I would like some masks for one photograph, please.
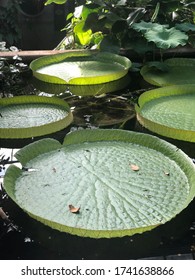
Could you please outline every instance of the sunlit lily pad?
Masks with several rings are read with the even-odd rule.
[[[4,179],[4,187],[9,196],[25,211],[32,217],[45,224],[55,229],[84,237],[102,238],[119,237],[147,231],[167,222],[189,205],[195,194],[195,167],[190,158],[176,147],[154,136],[121,130],[82,130],[68,134],[65,138],[63,145],[52,139],[41,140],[27,146],[17,152],[16,157],[25,168],[21,169],[13,165],[7,169]]]
[[[97,52],[85,51],[73,51],[39,58],[30,63],[30,67],[32,70],[35,77],[43,81],[50,83],[80,85],[99,84],[117,80],[121,78],[126,75],[128,71],[131,66],[131,62],[128,58],[124,57],[114,54],[106,52]]]
[[[96,96],[113,92],[126,88],[130,83],[131,81],[130,75],[126,74],[128,75],[126,75],[120,79],[113,81],[105,83],[100,84],[82,85],[74,85],[56,84],[52,84],[41,81],[37,79],[33,79],[33,85],[38,89],[46,93],[55,94],[57,95],[69,92],[71,94],[79,96]]]
[[[150,130],[159,134],[165,136],[172,138],[191,142],[195,142],[195,84],[189,85],[171,86],[160,88],[145,92],[139,97],[138,104],[136,107],[138,121],[144,126]]]
[[[161,71],[157,68],[146,65],[141,69],[141,73],[144,79],[148,82],[154,85],[161,86],[173,85],[182,84],[191,84],[195,83],[195,59],[189,58],[172,58],[164,61],[165,67],[166,67],[166,71]]]
[[[5,139],[27,138],[45,135],[58,131],[66,127],[71,123],[73,119],[72,114],[68,105],[65,101],[55,98],[44,97],[38,96],[17,96],[19,97],[8,98],[4,98],[0,99],[0,138]]]

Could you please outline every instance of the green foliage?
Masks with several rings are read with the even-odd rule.
[[[32,137],[42,136],[56,132],[61,130],[67,127],[71,123],[73,119],[72,114],[68,105],[65,101],[58,98],[42,96],[20,96],[9,98],[4,98],[0,99],[1,122],[0,127],[0,139],[28,139]]]
[[[186,43],[188,39],[188,36],[182,32],[178,30],[173,27],[173,28],[168,29],[162,26],[161,26],[157,29],[152,29],[148,31],[145,35],[146,39],[150,42],[154,42],[158,48],[163,49],[174,48],[178,46],[179,45],[184,46]]]
[[[45,82],[60,84],[83,85],[96,84],[100,84],[116,80],[121,78],[126,75],[128,71],[131,66],[131,62],[128,58],[106,52],[97,53],[92,51],[80,50],[82,51],[64,53],[53,55],[48,56],[39,58],[31,62],[30,67],[32,70],[35,77]]]
[[[86,48],[100,49],[104,51],[118,52],[120,48],[131,49],[138,53],[143,54],[149,51],[153,51],[156,47],[160,49],[174,48],[179,45],[184,45],[188,43],[194,46],[195,41],[194,37],[195,29],[195,25],[193,20],[194,14],[194,6],[192,2],[188,1],[171,0],[171,1],[166,0],[160,1],[155,0],[141,1],[136,1],[124,0],[118,1],[98,0],[90,1],[84,0],[82,1],[76,1],[75,11],[71,13],[67,16],[68,23],[65,28],[67,35],[65,39],[58,45],[57,49],[78,48]]]
[[[22,58],[17,55],[13,57],[13,62],[9,62],[7,58],[0,57],[0,90],[0,97],[5,97],[8,95],[12,94],[16,95],[18,86],[20,87],[24,82],[22,77],[22,73],[26,72],[28,70],[28,66],[22,62]],[[12,46],[9,48],[7,48],[6,44],[3,40],[3,42],[0,42],[0,52],[9,51],[18,51],[17,47]]]
[[[12,45],[14,44],[18,45],[18,42],[21,36],[20,31],[18,24],[18,19],[17,15],[19,7],[19,1],[17,0],[8,0],[4,5],[4,3],[0,3],[0,42],[2,41],[6,41],[8,45]]]

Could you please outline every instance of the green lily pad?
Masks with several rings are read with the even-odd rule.
[[[11,98],[4,98],[0,99],[0,138],[5,139],[27,138],[45,135],[55,132],[65,128],[71,123],[73,119],[72,114],[68,105],[66,102],[57,98],[53,98],[37,96],[18,96]]]
[[[119,237],[147,231],[167,222],[189,205],[195,194],[195,167],[190,158],[176,147],[156,137],[144,134],[120,130],[83,130],[70,133],[65,138],[63,145],[52,139],[43,139],[27,146],[17,152],[16,157],[25,168],[21,169],[13,165],[7,169],[4,179],[4,187],[9,196],[25,211],[31,216],[41,222],[55,229],[84,237],[102,238]]]
[[[72,51],[44,57],[39,58],[30,63],[30,67],[32,70],[35,77],[43,81],[50,83],[62,84],[81,85],[99,84],[117,80],[121,78],[126,75],[128,71],[131,66],[131,62],[128,58],[124,57],[114,54],[106,52],[98,52],[85,51]]]
[[[141,70],[141,74],[145,80],[151,84],[158,86],[176,85],[179,84],[191,84],[195,83],[195,59],[189,58],[172,58],[164,61],[165,67],[168,69],[165,71],[161,71],[157,68],[151,67],[148,65],[143,66]]]
[[[33,79],[33,85],[38,89],[44,92],[58,95],[59,94],[67,92],[67,91],[74,95],[85,97],[83,96],[96,96],[109,93],[118,91],[125,88],[130,84],[131,80],[130,75],[126,74],[128,75],[126,75],[120,79],[110,82],[100,84],[88,85],[72,85],[56,84],[52,84],[41,81],[37,79]]]
[[[195,84],[190,85],[170,86],[160,88],[145,92],[139,97],[138,104],[136,107],[137,117],[138,121],[144,126],[150,130],[161,135],[176,139],[192,142],[195,142]]]

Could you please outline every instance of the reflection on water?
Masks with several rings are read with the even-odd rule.
[[[2,186],[3,176],[7,166],[11,163],[17,164],[14,154],[18,149],[4,149],[2,140],[0,143],[0,177],[1,182],[0,195],[0,259],[134,259],[153,256],[165,256],[169,254],[189,253],[195,251],[195,203],[194,201],[181,213],[175,218],[169,222],[149,232],[139,235],[139,234],[129,237],[107,239],[105,238],[101,239],[83,238],[64,233],[59,232],[48,227],[31,218],[10,199],[9,199]],[[20,90],[18,94],[32,94],[51,95],[54,91],[60,98],[64,98],[69,104],[72,109],[74,116],[74,122],[69,129],[71,131],[78,129],[89,128],[108,127],[120,128],[137,131],[151,133],[142,127],[136,122],[133,103],[142,91],[142,84],[136,80],[127,87],[124,79],[123,84],[124,90],[121,90],[122,86],[116,93],[110,88],[110,93],[105,95],[105,89],[108,85],[101,89],[101,96],[94,96],[85,95],[85,89],[80,96],[76,95],[77,89],[67,89],[59,88],[54,90],[49,84],[50,89],[36,87],[31,82]],[[164,139],[174,144],[180,148],[192,158],[195,158],[195,153],[194,144],[170,139]],[[61,142],[65,136],[67,130],[62,130],[54,135]],[[94,89],[90,88],[88,93]]]

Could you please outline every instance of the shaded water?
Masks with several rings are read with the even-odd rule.
[[[0,222],[0,259],[135,259],[156,256],[165,256],[173,254],[177,254],[195,252],[195,200],[181,213],[175,218],[169,222],[149,232],[128,237],[107,239],[105,238],[101,239],[83,238],[64,233],[59,232],[48,227],[31,218],[18,207],[7,195],[1,186],[0,193],[0,204],[7,217],[1,213]],[[56,90],[59,97],[65,99],[72,108],[74,116],[74,123],[68,128],[52,135],[61,142],[68,131],[85,128],[92,129],[98,129],[98,127],[115,128],[151,133],[139,125],[136,120],[132,104],[147,85],[135,74],[133,81],[122,90],[104,95],[99,97],[87,96],[81,97],[70,94],[71,88],[61,88]],[[30,80],[15,90],[14,93],[23,94],[51,94],[51,92],[45,88],[34,84]],[[2,167],[7,167],[6,157],[10,157],[9,161],[15,162],[12,149],[13,147],[13,141],[0,141],[0,157],[5,154],[4,161],[5,165],[1,164]],[[191,158],[195,158],[195,144],[161,137],[177,146],[187,153]],[[27,143],[19,141],[14,143],[15,147],[21,147]],[[37,139],[30,139],[29,142],[35,141]],[[10,149],[3,150],[5,146]],[[2,175],[5,170],[1,169]]]

